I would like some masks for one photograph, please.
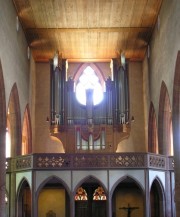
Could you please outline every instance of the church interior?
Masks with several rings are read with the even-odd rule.
[[[0,5],[1,10],[0,18],[0,143],[0,217],[175,217],[180,216],[180,171],[178,167],[180,163],[180,15],[180,0],[174,0],[37,0],[1,0]]]

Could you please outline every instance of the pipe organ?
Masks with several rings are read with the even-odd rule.
[[[68,76],[66,69],[66,61],[62,59],[62,65],[55,68],[53,66],[53,62],[50,63],[51,101],[50,128],[51,135],[58,137],[62,142],[66,152],[71,152],[98,151],[112,152],[116,151],[118,143],[129,136],[130,132],[129,111],[128,75],[127,65],[126,67],[119,65],[116,59],[112,59],[113,67],[113,74],[104,79],[105,90],[103,93],[103,101],[97,105],[93,105],[93,99],[94,91],[91,87],[85,90],[86,103],[83,105],[77,100],[76,91],[77,80],[74,80],[73,76],[69,76],[66,82],[66,75]]]

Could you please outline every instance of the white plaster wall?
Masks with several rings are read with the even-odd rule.
[[[16,12],[12,1],[8,0],[4,1],[0,1],[0,6],[1,10],[0,15],[0,24],[1,28],[0,33],[0,58],[2,65],[5,87],[6,103],[6,107],[8,107],[8,103],[11,89],[15,81],[17,85],[20,100],[21,116],[21,121],[22,121],[25,108],[28,101],[29,95],[29,61],[27,57],[27,44],[21,25],[18,32],[16,30]]]
[[[130,120],[132,115],[133,116],[134,116],[135,121],[131,123],[130,130],[130,135],[129,137],[118,144],[117,152],[143,152],[147,151],[147,147],[145,137],[145,119],[144,112],[143,85],[143,76],[142,63],[140,62],[130,62],[129,65],[129,92],[130,112]]]
[[[36,84],[35,98],[34,103],[35,101],[35,108],[34,113],[35,117],[34,121],[34,128],[33,130],[35,137],[33,140],[33,152],[36,153],[64,153],[64,149],[62,143],[58,138],[50,136],[50,129],[49,131],[50,123],[46,122],[46,118],[51,116],[50,115],[50,67],[49,63],[37,63],[36,66],[36,76],[35,80]]]
[[[168,89],[171,105],[172,107],[173,88],[174,76],[176,59],[178,50],[180,50],[180,37],[179,39],[180,33],[180,0],[174,0],[172,1],[168,0],[164,0],[159,14],[160,20],[160,26],[159,31],[156,25],[150,45],[150,69],[149,73],[150,79],[150,92],[151,100],[153,101],[156,113],[156,117],[158,115],[160,91],[162,80],[164,81]]]

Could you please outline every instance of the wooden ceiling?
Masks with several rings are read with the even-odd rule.
[[[61,53],[63,58],[73,61],[95,61],[93,60],[105,61],[112,58],[116,58],[118,54],[123,51],[128,59],[139,60],[143,59],[156,22],[161,5],[163,0],[13,0],[20,21],[23,27],[27,40],[28,44],[32,51],[35,61],[48,61],[53,58],[54,54],[57,50]]]

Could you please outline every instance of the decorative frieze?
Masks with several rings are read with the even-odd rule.
[[[24,156],[19,157],[11,159],[7,159],[6,168],[6,172],[10,172],[11,170],[16,171],[34,169],[59,169],[57,170],[66,169],[89,169],[87,168],[98,169],[103,168],[103,169],[126,168],[131,169],[138,168],[143,169],[150,168],[161,170],[174,170],[174,161],[172,157],[166,157],[166,156],[147,153],[126,153],[104,154],[66,154],[48,153],[46,154],[35,154]]]

